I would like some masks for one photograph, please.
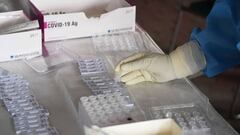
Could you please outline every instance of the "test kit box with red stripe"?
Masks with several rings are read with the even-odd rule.
[[[135,31],[136,10],[135,6],[130,6],[126,1],[122,0],[60,0],[30,0],[30,3],[35,15],[39,21],[44,37],[44,41],[48,41],[63,40],[74,38],[88,37],[98,35],[110,34],[131,31]]]
[[[16,11],[4,12],[0,13],[0,40],[1,44],[0,49],[1,53],[0,54],[0,62],[10,61],[22,59],[28,59],[36,57],[42,55],[42,35],[41,31],[39,27],[38,21],[30,21],[28,17],[26,16],[22,10],[20,10]]]

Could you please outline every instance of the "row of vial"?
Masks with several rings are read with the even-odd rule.
[[[92,91],[93,95],[88,97],[81,97],[80,99],[81,103],[86,111],[91,120],[93,124],[100,126],[107,126],[111,125],[124,123],[128,123],[133,121],[130,115],[131,109],[133,111],[134,105],[127,93],[125,88],[122,83],[116,81],[108,74],[105,61],[101,58],[88,58],[90,59],[79,60],[78,62],[81,75],[82,79],[89,88]]]
[[[114,92],[116,93],[101,94],[94,96],[85,97],[81,97],[80,100],[85,109],[89,116],[93,124],[101,126],[107,126],[116,124],[127,123],[132,122],[131,116],[129,115],[134,107],[134,105],[131,101],[129,97],[122,95],[122,93],[118,92]]]
[[[82,78],[85,83],[90,89],[94,95],[103,94],[111,93],[116,92],[123,92],[125,88],[124,87],[122,83],[118,82],[117,82],[113,79],[106,73],[101,73],[103,74],[96,74],[87,76],[83,76]]]
[[[55,128],[50,126],[48,118],[49,114],[49,112],[40,105],[39,104],[33,94],[29,87],[29,83],[20,76],[15,74],[10,74],[5,72],[4,74],[0,74],[0,100],[2,100],[4,105],[11,116],[13,120],[14,127],[17,135],[58,135],[58,134]]]

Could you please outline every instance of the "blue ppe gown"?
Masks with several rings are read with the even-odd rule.
[[[191,39],[198,41],[199,45],[205,56],[207,64],[205,69],[203,70],[205,74],[209,77],[214,76],[228,69],[240,64],[240,0],[217,0],[213,8],[207,18],[207,25],[205,29],[201,30],[197,28],[193,30],[191,35]]]

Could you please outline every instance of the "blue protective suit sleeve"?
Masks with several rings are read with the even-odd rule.
[[[203,70],[205,74],[209,77],[214,76],[232,67],[240,64],[240,0],[217,0],[213,8],[207,18],[207,24],[206,28],[202,30],[195,28],[191,35],[191,39],[199,42],[200,47],[204,54],[206,59],[207,64],[205,69]]]

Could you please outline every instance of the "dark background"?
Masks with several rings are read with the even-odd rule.
[[[130,3],[137,6],[137,23],[146,30],[164,52],[168,53],[175,49],[176,47],[181,45],[188,41],[190,35],[193,28],[196,27],[205,28],[205,21],[206,17],[210,11],[214,3],[214,0],[135,0],[129,0]],[[240,67],[236,67],[225,72],[217,76],[212,78],[208,78],[204,75],[193,78],[192,81],[210,100],[211,103],[220,114],[240,133],[240,71]]]

